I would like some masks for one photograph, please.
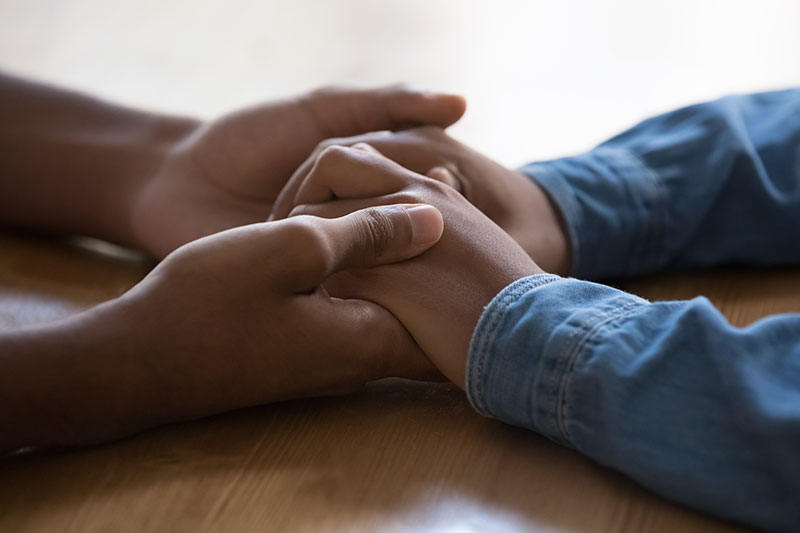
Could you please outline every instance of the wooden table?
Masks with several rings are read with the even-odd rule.
[[[644,490],[632,482],[534,434],[478,416],[455,386],[386,380],[348,397],[297,401],[248,409],[194,422],[164,427],[108,445],[82,449],[41,451],[10,456],[0,461],[0,531],[487,531],[737,531],[734,527],[674,505]],[[113,255],[28,236],[0,233],[0,328],[56,319],[119,295],[143,277],[152,265],[141,258]],[[661,277],[627,283],[623,287],[651,299],[687,298],[699,294],[708,295],[735,324],[744,325],[766,314],[800,310],[800,270],[723,270],[710,273]]]

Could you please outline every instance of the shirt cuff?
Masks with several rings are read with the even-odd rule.
[[[525,165],[519,170],[540,185],[561,212],[566,222],[572,249],[572,265],[570,275],[585,279],[601,279],[642,274],[657,269],[663,258],[662,239],[666,230],[668,201],[666,188],[660,183],[658,174],[628,150],[610,147],[601,147],[581,155]]]
[[[566,406],[567,390],[575,362],[579,355],[596,343],[610,324],[617,323],[648,302],[640,298],[603,285],[547,274],[541,274],[518,280],[501,291],[485,309],[474,331],[468,355],[466,373],[466,390],[472,406],[483,415],[539,432],[554,441],[567,446],[577,447],[568,430],[568,419],[574,420],[577,413],[569,411],[579,409],[590,410],[591,406]]]

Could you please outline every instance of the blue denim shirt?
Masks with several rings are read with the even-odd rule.
[[[746,328],[732,327],[707,299],[654,303],[600,284],[549,274],[521,279],[504,289],[487,307],[474,332],[467,364],[467,390],[471,402],[480,413],[535,431],[622,472],[659,494],[709,513],[762,528],[800,531],[800,313],[768,317]],[[573,276],[594,279],[721,264],[779,265],[800,263],[800,90],[729,97],[675,111],[645,121],[583,155],[528,165],[522,169],[546,190],[565,216],[573,249]]]

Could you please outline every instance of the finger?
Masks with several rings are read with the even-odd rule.
[[[442,215],[435,207],[425,204],[396,205],[373,207],[357,211],[347,216],[332,220],[328,226],[331,240],[337,243],[334,249],[334,258],[331,268],[326,277],[335,272],[352,268],[365,268],[402,261],[418,255],[433,246],[441,237],[444,227]]]
[[[267,220],[271,221],[286,218],[294,205],[294,200],[298,190],[308,175],[314,167],[321,153],[331,146],[348,146],[361,143],[368,140],[373,141],[378,138],[390,135],[390,133],[385,131],[381,131],[345,138],[332,138],[319,144],[312,153],[291,176],[284,187],[279,194],[274,203],[272,212]]]
[[[356,199],[341,199],[318,204],[301,204],[294,207],[290,213],[289,218],[306,215],[311,216],[329,219],[342,217],[359,210],[377,206],[400,204],[408,202],[408,196],[403,197],[399,194],[395,194],[378,197]]]
[[[284,237],[291,250],[287,249],[285,267],[276,279],[282,286],[297,292],[312,291],[335,272],[352,268],[365,268],[402,261],[416,256],[433,246],[441,237],[444,227],[442,216],[436,208],[425,204],[406,204],[372,207],[357,211],[336,219],[326,219],[315,217],[296,217],[280,223],[286,228]]]
[[[427,171],[426,176],[428,177],[444,183],[452,187],[460,192],[462,191],[461,180],[452,171],[445,167],[441,166],[437,166]]]
[[[318,158],[314,166],[298,189],[292,204],[325,202],[339,198],[358,198],[380,196],[396,192],[409,183],[411,176],[408,171],[384,157],[375,149],[362,143],[352,147],[330,146]]]
[[[453,141],[439,129],[428,127],[394,133],[386,131],[368,133],[351,137],[329,139],[320,143],[312,154],[293,174],[276,199],[269,220],[278,220],[286,217],[296,204],[295,200],[298,190],[311,171],[319,155],[330,146],[355,146],[365,143],[408,170],[423,173],[444,163],[437,153],[436,147]],[[457,171],[450,171],[457,176]],[[461,191],[459,182],[457,189]]]
[[[296,303],[303,306],[302,316],[310,317],[309,325],[324,342],[323,348],[330,358],[340,358],[358,363],[354,365],[338,365],[345,371],[349,372],[351,376],[338,376],[334,383],[348,383],[358,384],[387,377],[395,377],[431,381],[443,381],[442,375],[425,355],[409,332],[390,312],[376,304],[364,300],[331,298],[322,292],[318,292]]]
[[[340,137],[381,130],[393,130],[422,125],[436,125],[444,128],[454,123],[463,116],[466,108],[466,100],[461,96],[420,90],[403,84],[399,84],[381,88],[371,89],[323,88],[308,94],[302,100],[320,125],[325,137]]]

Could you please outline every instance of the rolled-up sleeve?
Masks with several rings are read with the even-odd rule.
[[[473,334],[467,366],[467,390],[471,402],[481,414],[536,431],[623,473],[664,496],[715,515],[764,528],[796,531],[800,522],[800,315],[784,315],[766,318],[747,328],[735,328],[704,298],[678,302],[650,302],[604,285],[549,275],[522,278],[502,291],[486,308]]]
[[[800,258],[800,180],[800,89],[728,97],[681,109],[648,119],[584,154],[526,165],[521,170],[546,191],[565,219],[572,245],[572,275],[584,279],[601,279],[729,263],[760,265],[797,264]]]

